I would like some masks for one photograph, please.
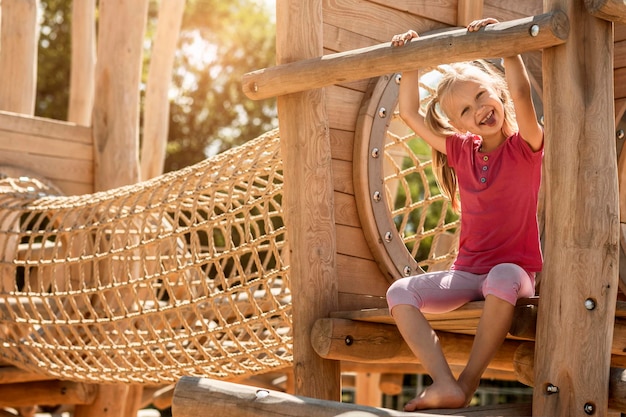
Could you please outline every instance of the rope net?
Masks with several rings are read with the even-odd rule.
[[[32,178],[3,178],[0,185],[0,356],[18,367],[67,380],[94,382],[171,383],[188,374],[223,379],[266,372],[292,366],[291,300],[288,269],[284,254],[286,234],[282,219],[282,165],[278,134],[275,130],[251,142],[186,169],[131,186],[84,196],[58,196],[52,187]]]

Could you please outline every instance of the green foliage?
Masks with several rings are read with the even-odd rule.
[[[256,0],[187,0],[185,14],[176,57],[170,97],[170,123],[165,171],[176,170],[204,159],[209,148],[214,154],[254,138],[277,126],[275,100],[253,101],[246,98],[241,89],[241,76],[247,72],[273,65],[275,61],[275,26],[269,9]],[[71,2],[64,0],[41,0],[42,18],[39,53],[38,85],[36,115],[66,121],[68,108],[71,52]],[[149,10],[144,72],[145,78],[150,56],[150,40],[154,35],[158,11],[158,1],[151,1]]]

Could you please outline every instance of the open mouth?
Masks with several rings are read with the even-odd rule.
[[[486,125],[490,126],[494,124],[495,122],[495,114],[494,110],[492,110],[480,121],[480,125]]]

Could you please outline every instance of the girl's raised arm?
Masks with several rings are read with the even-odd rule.
[[[402,78],[399,89],[399,108],[400,116],[404,121],[414,132],[428,143],[431,147],[446,155],[446,137],[433,132],[425,123],[424,117],[420,112],[419,81],[419,76],[418,71],[406,71],[402,73]],[[418,34],[414,30],[410,30],[404,34],[396,35],[392,38],[392,46],[397,47],[402,46],[414,38],[418,38]]]
[[[521,137],[525,140],[534,151],[538,151],[542,147],[544,138],[543,131],[537,120],[535,108],[532,99],[530,81],[523,62],[521,56],[517,55],[504,58],[505,77],[507,82],[509,92],[514,105],[516,115],[516,119]],[[491,18],[486,18],[471,22],[466,29],[471,32],[476,31],[489,24],[498,23],[498,20]]]
[[[521,56],[517,55],[510,57],[504,58],[505,75],[509,91],[515,108],[516,118],[521,137],[525,140],[534,151],[538,151],[542,147],[544,137],[542,128],[538,122],[535,109],[532,98],[530,82],[523,62]]]

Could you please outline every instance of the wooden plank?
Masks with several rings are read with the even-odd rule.
[[[613,33],[612,24],[592,16],[585,10],[583,2],[572,0],[545,0],[545,10],[566,10],[570,26],[584,30],[571,30],[567,43],[543,50],[545,129],[545,176],[542,181],[547,195],[544,251],[545,261],[542,274],[549,278],[541,281],[541,302],[538,315],[535,380],[538,387],[556,386],[562,394],[546,395],[544,389],[535,390],[533,398],[533,416],[582,416],[586,405],[593,404],[596,415],[607,415],[609,372],[616,300],[618,290],[619,240],[619,207],[616,162],[613,85],[612,80]],[[561,140],[564,131],[568,132],[566,140]]]
[[[29,117],[18,114],[0,111],[0,131],[13,132],[19,133],[30,136],[35,136],[47,138],[51,138],[90,145],[92,144],[92,135],[91,128],[71,123],[37,117]]]
[[[395,9],[404,13],[409,13],[421,17],[447,24],[454,27],[457,21],[457,17],[455,14],[455,2],[450,0],[423,0],[418,2],[411,0],[398,0],[391,2],[384,0],[370,0],[368,1]],[[459,0],[460,4],[465,0]]]
[[[329,24],[328,22],[324,22],[324,49],[333,52],[341,52],[349,50],[367,47],[380,42],[378,39],[374,39],[345,29],[343,27]]]
[[[296,417],[327,417],[348,416],[427,417],[439,415],[454,415],[472,417],[500,416],[504,417],[529,415],[530,409],[529,405],[502,405],[483,407],[475,407],[453,410],[429,410],[425,412],[406,412],[387,409],[363,406],[347,403],[320,400],[308,397],[294,396],[283,392],[236,384],[204,378],[183,376],[176,385],[172,407],[172,414],[178,417],[202,417],[212,415],[219,415],[223,417],[273,417],[277,415]]]
[[[355,132],[352,130],[344,130],[334,129],[330,128],[331,151],[333,159],[336,159],[346,161],[353,161],[353,149],[355,137]]]
[[[622,68],[626,67],[626,40],[622,40],[624,41],[615,42],[614,51],[614,69]]]
[[[91,161],[79,160],[70,160],[70,159],[38,155],[26,155],[21,152],[3,150],[0,154],[0,165],[15,165],[19,163],[20,167],[41,175],[55,182],[58,180],[75,181],[80,178],[84,183],[93,184],[93,164]]]
[[[334,185],[335,191],[340,192],[345,194],[354,195],[352,163],[350,162],[338,160],[332,160],[332,174]]]
[[[366,259],[374,259],[365,239],[362,229],[340,225],[336,225],[337,243],[337,253],[351,256]]]
[[[614,26],[614,41],[621,41],[626,40],[626,24],[616,23]]]
[[[411,28],[421,33],[450,26],[445,24],[419,16],[406,13],[365,0],[324,0],[323,22],[374,39],[378,42],[390,42],[391,37],[395,34],[404,32]],[[417,9],[421,2],[412,2]],[[386,2],[387,6],[391,2]],[[381,25],[382,20],[385,24]]]
[[[363,92],[350,89],[340,86],[330,86],[326,88],[327,95],[326,104],[328,114],[329,126],[332,129],[344,130],[349,131],[354,130],[360,106],[364,96]]]
[[[380,296],[384,297],[388,288],[389,284],[373,260],[355,257],[339,254],[337,258],[337,264],[338,272],[341,278],[339,284],[338,291],[344,293],[360,294],[375,297]]]
[[[540,14],[543,10],[543,4],[542,0],[526,0],[522,1],[516,0],[484,0],[483,15],[496,18],[501,21],[506,20],[511,20]]]
[[[622,67],[624,68],[619,68],[614,71],[614,89],[615,99],[626,98],[626,67]]]
[[[356,205],[356,201],[354,195],[340,192],[334,192],[335,206],[335,220],[336,224],[354,227],[361,227]]]
[[[17,383],[21,383],[39,381],[52,380],[57,378],[23,370],[14,366],[0,366],[0,385],[6,384]],[[4,318],[8,315],[3,314]]]
[[[20,133],[2,131],[0,128],[0,149],[4,151],[12,151],[25,154],[45,156],[89,161],[93,161],[93,145],[84,143],[62,140],[55,138],[25,135]],[[20,160],[17,160],[15,165],[20,165]]]
[[[469,32],[465,29],[450,30],[443,33],[418,38],[402,48],[392,48],[388,42],[367,48],[299,61],[255,71],[244,75],[242,80],[244,93],[252,99],[262,99],[317,88],[351,80],[370,78],[390,73],[453,62],[484,58],[498,57],[540,49],[564,43],[570,28],[564,12],[557,12],[490,25],[478,32]],[[535,27],[539,31],[532,31],[536,36],[531,35],[530,27]]]
[[[37,10],[38,0],[2,0],[2,16],[0,30],[0,37],[2,41],[2,48],[0,48],[0,95],[0,110],[8,111],[30,115],[34,115],[35,107],[37,67],[38,32]]]
[[[307,303],[293,303],[292,311],[293,319],[294,369],[295,393],[317,398],[338,400],[340,396],[340,373],[339,364],[319,357],[313,352],[310,341],[310,331],[317,318],[326,316],[338,306],[337,295],[336,244],[330,142],[328,126],[325,94],[324,90],[313,90],[302,93],[279,97],[277,101],[279,121],[281,128],[281,150],[284,163],[284,221],[290,231],[290,271],[292,292]],[[277,0],[277,63],[283,64],[306,59],[322,54],[322,0]]]

